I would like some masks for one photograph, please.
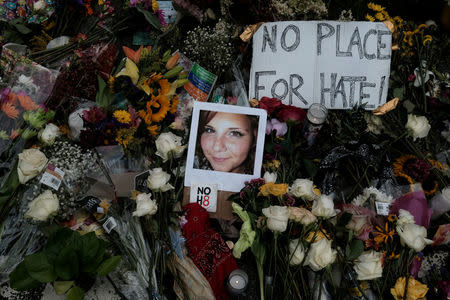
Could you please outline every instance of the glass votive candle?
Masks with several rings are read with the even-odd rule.
[[[327,108],[323,105],[319,103],[313,103],[309,108],[307,114],[307,118],[305,121],[303,128],[303,135],[307,142],[307,146],[308,148],[312,146],[318,134],[326,119],[328,113]]]
[[[230,273],[227,284],[228,290],[230,295],[234,296],[238,296],[243,294],[246,291],[248,283],[248,276],[246,272],[244,270],[240,269],[236,269]]]

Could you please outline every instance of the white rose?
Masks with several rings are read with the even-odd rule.
[[[382,277],[383,268],[382,267],[382,253],[378,252],[371,250],[373,251],[366,251],[361,254],[355,262],[354,268],[358,276],[357,279],[360,280],[371,280],[377,278]]]
[[[435,219],[439,217],[450,210],[450,186],[444,189],[439,193],[431,199],[432,219]]]
[[[304,248],[302,244],[299,239],[295,239],[290,241],[289,245],[289,249],[290,265],[297,265],[301,264],[304,258],[305,254]]]
[[[46,5],[44,0],[39,0],[33,4],[33,9],[36,11],[43,9],[47,6]]]
[[[144,193],[140,193],[136,198],[136,205],[137,203],[136,211],[133,212],[133,216],[137,216],[140,217],[146,215],[154,215],[157,211],[157,207],[158,209],[156,202],[151,199],[151,193],[146,194]]]
[[[18,155],[19,159],[17,170],[19,178],[20,183],[24,184],[39,174],[45,167],[48,161],[45,155],[38,149],[27,149]]]
[[[52,145],[54,142],[56,138],[56,137],[60,135],[60,131],[58,127],[55,125],[51,123],[50,123],[46,125],[46,127],[39,132],[38,137],[41,142],[47,145]]]
[[[427,244],[431,244],[433,241],[426,238],[427,234],[427,231],[425,227],[415,224],[408,223],[410,224],[405,224],[401,226],[396,226],[396,229],[400,237],[400,241],[402,245],[406,245],[411,248],[418,252],[423,250]]]
[[[42,221],[46,221],[48,217],[59,210],[59,202],[57,196],[50,191],[51,190],[47,190],[40,195],[27,205],[29,208],[24,217],[29,217],[35,220]]]
[[[162,168],[156,168],[149,171],[150,175],[147,179],[147,185],[151,190],[156,191],[160,191],[164,192],[174,188],[169,182],[170,176],[171,175],[162,170]]]
[[[284,206],[270,206],[270,207],[262,209],[263,214],[268,218],[267,221],[267,226],[271,231],[278,232],[283,232],[286,230],[289,218],[290,213],[288,207]]]
[[[316,216],[314,215],[308,210],[304,208],[298,207],[289,207],[290,216],[289,217],[292,221],[298,222],[305,226],[309,225],[317,220]]]
[[[400,209],[399,212],[399,217],[397,222],[397,226],[402,226],[406,224],[415,224],[415,220],[413,215],[408,211],[403,209]]]
[[[306,258],[305,265],[309,265],[313,271],[318,271],[331,264],[336,260],[337,251],[331,248],[331,241],[326,238],[324,238],[316,242],[311,245]]]
[[[334,204],[333,199],[329,196],[325,195],[321,195],[318,199],[314,201],[311,212],[315,215],[319,217],[323,217],[328,218],[332,217],[336,215],[336,213],[334,209]]]
[[[165,133],[161,133],[155,142],[157,150],[156,155],[160,156],[165,163],[169,159],[172,154],[176,158],[180,157],[183,153],[187,145],[181,145],[182,138],[176,135],[171,132],[167,132]]]
[[[289,193],[295,196],[306,200],[311,201],[315,200],[318,196],[314,191],[314,184],[311,180],[305,179],[296,179],[293,183],[289,188]]]
[[[407,122],[405,128],[409,130],[412,137],[413,137],[414,141],[418,138],[423,138],[427,136],[429,131],[431,127],[426,117],[424,116],[417,116],[409,113]]]
[[[277,174],[276,172],[272,173],[271,173],[267,171],[265,172],[263,177],[266,183],[270,183],[269,182],[275,183],[277,179]]]

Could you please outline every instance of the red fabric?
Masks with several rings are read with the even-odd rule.
[[[210,227],[208,212],[202,207],[196,203],[191,203],[184,207],[186,214],[187,223],[182,228],[186,241],[187,247],[189,251],[188,255],[206,278],[209,282],[212,289],[217,299],[229,299],[226,288],[225,282],[232,271],[238,268],[230,250],[220,235],[212,229]]]

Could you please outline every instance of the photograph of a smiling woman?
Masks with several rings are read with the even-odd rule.
[[[194,161],[194,168],[198,169],[209,170],[242,174],[253,174],[258,133],[259,116],[215,111],[200,110],[196,146]]]

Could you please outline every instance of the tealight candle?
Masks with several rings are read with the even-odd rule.
[[[242,295],[245,291],[247,287],[248,281],[248,276],[245,271],[244,271],[240,269],[236,269],[230,273],[228,280],[228,290],[230,294],[235,296],[240,295]]]
[[[307,114],[307,119],[303,127],[303,135],[307,142],[307,146],[308,148],[312,146],[318,133],[326,119],[328,112],[325,106],[319,103],[313,103],[309,108]]]

